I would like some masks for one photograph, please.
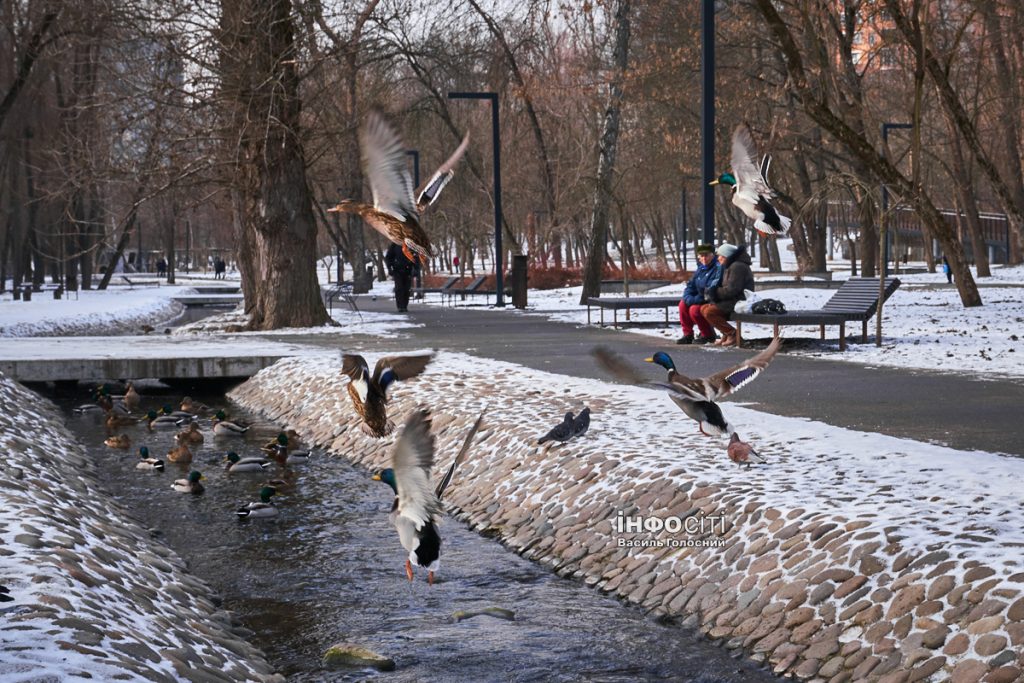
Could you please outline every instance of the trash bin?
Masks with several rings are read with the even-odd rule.
[[[31,301],[32,293],[31,286],[23,286],[22,297],[23,301]]]
[[[21,288],[18,286],[14,286],[12,289],[13,300],[21,300]]]
[[[53,296],[54,300],[59,300],[63,297],[64,289],[62,285],[57,287],[57,288],[53,290]]]
[[[527,304],[527,286],[528,274],[527,255],[513,255],[512,259],[511,282],[513,306],[518,309],[525,309]]]

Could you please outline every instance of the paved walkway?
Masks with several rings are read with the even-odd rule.
[[[962,376],[921,371],[870,367],[852,363],[787,356],[784,348],[767,372],[739,393],[734,401],[774,414],[804,417],[842,427],[947,445],[962,450],[981,450],[1024,456],[1024,383],[1011,380],[981,381]],[[414,302],[408,317],[424,326],[404,331],[400,339],[352,338],[352,348],[372,353],[429,348],[445,348],[485,358],[493,358],[559,374],[612,381],[594,362],[588,352],[599,343],[637,361],[661,349],[671,354],[684,375],[705,376],[748,358],[752,351],[678,346],[652,337],[611,330],[549,321],[545,317],[512,310],[457,308],[419,305]],[[395,312],[391,298],[359,298],[361,310]],[[276,341],[298,341],[318,345],[326,342],[314,335],[275,337]],[[660,373],[651,368],[651,379],[661,379]],[[665,410],[677,410],[666,400]]]

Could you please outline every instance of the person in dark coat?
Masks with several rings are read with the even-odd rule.
[[[721,283],[717,286],[709,288],[706,294],[709,303],[701,307],[701,313],[723,335],[714,345],[734,346],[736,342],[736,329],[727,322],[731,317],[737,302],[745,299],[745,290],[754,291],[755,287],[750,258],[743,245],[736,246],[724,242],[717,250],[718,261],[723,269]]]
[[[707,302],[705,295],[706,290],[717,285],[721,278],[722,269],[716,259],[714,247],[703,243],[695,248],[697,265],[693,275],[686,285],[679,306],[679,314],[683,335],[676,344],[708,343],[716,341],[716,335],[712,326],[704,317],[700,310]],[[694,339],[694,325],[699,329],[700,335]]]
[[[405,255],[400,245],[391,243],[385,255],[385,262],[390,276],[395,280],[395,296],[396,304],[398,312],[407,312],[413,280],[419,273],[419,262],[409,260]]]

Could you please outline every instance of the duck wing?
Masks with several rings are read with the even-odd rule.
[[[416,194],[417,211],[421,214],[435,203],[441,191],[454,176],[454,167],[462,157],[468,146],[469,136],[468,132],[457,149],[435,172],[421,187]]]
[[[755,379],[765,370],[781,346],[781,337],[776,337],[768,347],[753,357],[733,367],[715,374],[704,380],[711,392],[710,400],[718,400],[730,395]]]
[[[412,180],[408,170],[405,146],[395,129],[388,123],[380,112],[372,109],[359,133],[363,171],[371,187],[374,208],[404,222],[417,214],[413,195]]]
[[[737,126],[734,131],[732,139],[731,160],[732,170],[737,180],[736,194],[743,194],[755,205],[759,196],[773,197],[774,193],[767,183],[757,162],[757,149],[748,126],[744,123]]]
[[[388,356],[380,358],[376,363],[373,375],[373,381],[378,384],[384,393],[390,384],[397,380],[406,380],[421,374],[436,354],[431,350],[430,352],[412,355]]]
[[[392,454],[392,465],[396,482],[398,501],[398,516],[412,522],[418,529],[432,520],[440,511],[440,505],[431,483],[430,474],[434,459],[434,438],[430,431],[431,423],[429,412],[424,409],[416,409],[409,416]]]
[[[464,440],[462,447],[443,477],[438,483],[435,489],[435,495],[439,501],[451,481],[458,465],[462,462],[470,447],[473,439],[482,424],[483,414],[482,412],[471,427]]]

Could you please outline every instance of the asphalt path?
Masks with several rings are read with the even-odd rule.
[[[788,339],[768,370],[737,394],[734,400],[770,414],[807,418],[840,427],[945,445],[962,450],[978,450],[1024,456],[1024,382],[1012,379],[980,380],[964,375],[892,368],[786,355],[786,345],[813,344],[813,340]],[[743,350],[674,345],[672,341],[605,328],[548,321],[544,316],[506,308],[425,306],[413,301],[407,316],[422,327],[403,329],[399,339],[352,337],[349,347],[367,354],[441,347],[486,359],[497,359],[556,374],[616,381],[596,366],[589,352],[595,345],[602,345],[639,362],[659,349],[671,354],[680,372],[689,376],[706,376],[740,362],[768,344],[768,337],[752,338]],[[393,299],[359,297],[360,310],[395,312]],[[311,344],[324,344],[323,336],[274,336],[277,341],[293,340]],[[662,369],[647,364],[652,380],[664,379]],[[667,400],[663,410],[678,410]],[[486,372],[486,362],[481,362],[481,372]]]

